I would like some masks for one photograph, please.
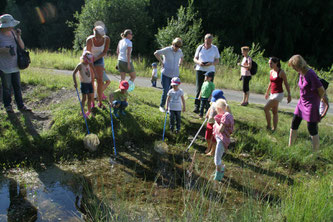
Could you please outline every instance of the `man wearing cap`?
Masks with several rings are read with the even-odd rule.
[[[161,74],[161,82],[163,89],[159,110],[162,112],[166,112],[164,108],[167,96],[167,94],[170,88],[171,80],[174,77],[179,77],[179,67],[182,63],[184,55],[183,54],[181,49],[182,45],[182,40],[179,38],[175,38],[172,43],[172,45],[156,51],[154,54],[157,59],[160,63],[162,67]],[[162,59],[163,56],[163,61]]]
[[[202,85],[204,81],[205,76],[203,75],[207,72],[211,71],[215,73],[215,67],[219,62],[220,54],[217,47],[216,46],[212,44],[213,39],[213,35],[211,34],[206,34],[205,37],[204,44],[198,46],[195,53],[193,61],[195,62],[196,66],[195,65],[196,75],[196,92],[195,107],[194,111],[195,113],[199,113],[200,103],[199,97]],[[214,79],[213,77],[212,82]]]
[[[11,88],[13,88],[16,102],[17,106],[20,111],[32,111],[24,105],[22,95],[20,77],[20,73],[17,62],[17,47],[24,49],[25,46],[23,41],[21,38],[21,29],[14,30],[13,28],[21,22],[16,20],[9,14],[5,14],[0,16],[0,74],[2,83],[3,97],[3,102],[7,113],[13,113],[14,111],[11,104]],[[16,44],[15,38],[18,42]]]

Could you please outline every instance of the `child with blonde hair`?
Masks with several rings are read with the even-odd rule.
[[[92,102],[94,99],[94,89],[93,84],[95,73],[96,73],[93,64],[93,56],[91,52],[89,51],[84,51],[81,57],[80,58],[80,62],[76,67],[73,72],[73,75],[74,87],[77,88],[76,73],[79,72],[80,86],[81,91],[82,95],[82,100],[83,112],[85,105],[87,99],[87,106],[88,110],[86,113],[82,113],[82,115],[86,115],[88,118],[91,113],[91,106]]]
[[[213,127],[213,134],[215,137],[217,143],[216,145],[216,149],[215,153],[214,162],[216,166],[216,170],[214,180],[218,181],[222,181],[222,179],[224,175],[225,165],[222,165],[222,157],[225,151],[228,147],[230,143],[230,135],[232,134],[234,125],[234,119],[232,115],[229,107],[225,99],[218,99],[216,103],[216,107],[217,115],[213,118],[215,119],[215,123]]]

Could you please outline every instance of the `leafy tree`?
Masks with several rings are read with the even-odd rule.
[[[194,9],[193,5],[193,1],[190,1],[188,7],[181,6],[178,10],[176,18],[172,17],[171,19],[168,19],[167,26],[157,30],[159,32],[155,35],[157,42],[160,47],[165,47],[171,44],[172,40],[176,37],[180,37],[183,41],[183,45],[182,50],[185,56],[185,60],[191,61],[195,52],[196,48],[199,43],[202,36],[201,19],[197,19],[197,13]]]
[[[74,48],[77,50],[85,46],[87,37],[92,34],[92,30],[96,21],[104,21],[107,30],[107,34],[110,38],[110,46],[112,51],[115,52],[118,42],[121,39],[120,34],[126,29],[131,29],[135,35],[133,39],[133,53],[136,54],[140,53],[141,54],[148,55],[151,50],[150,46],[153,41],[153,36],[151,30],[152,19],[148,14],[146,9],[148,5],[148,0],[115,0],[111,1],[107,0],[86,0],[86,2],[82,9],[81,13],[76,13],[75,17],[79,22],[76,24],[71,24],[75,26],[75,35]]]

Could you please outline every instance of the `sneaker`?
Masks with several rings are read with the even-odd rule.
[[[13,111],[12,106],[9,106],[5,107],[6,112],[9,113],[14,113],[14,109]]]
[[[21,111],[26,111],[28,112],[33,111],[31,109],[25,106],[22,107],[18,109]]]
[[[91,108],[95,108],[95,103],[93,102],[91,102]]]
[[[159,109],[160,112],[165,112],[165,109],[164,108],[160,106]]]
[[[222,171],[216,171],[214,176],[214,180],[219,181],[221,182],[224,176],[224,171],[225,167],[224,164],[222,167]]]
[[[193,111],[195,113],[199,113],[199,111],[200,113],[199,108],[196,107]]]
[[[88,119],[89,117],[91,113],[92,112],[87,111],[85,114]]]

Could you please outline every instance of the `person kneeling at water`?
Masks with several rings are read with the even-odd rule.
[[[122,115],[126,115],[124,111],[124,110],[128,105],[127,99],[128,95],[128,93],[127,91],[129,87],[129,83],[127,81],[123,80],[124,81],[121,81],[119,85],[119,89],[115,90],[114,92],[110,94],[109,99],[111,104],[114,109],[114,114],[118,119],[119,117],[118,111],[119,113],[119,110]]]

